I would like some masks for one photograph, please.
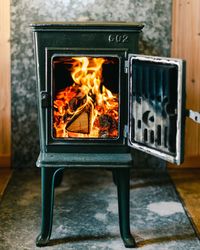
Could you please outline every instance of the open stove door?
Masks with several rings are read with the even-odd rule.
[[[177,59],[147,56],[130,54],[128,62],[129,86],[130,91],[129,98],[129,110],[128,133],[128,145],[133,148],[137,149],[163,159],[169,162],[179,164],[183,161],[184,139],[185,111],[185,66],[184,61]]]

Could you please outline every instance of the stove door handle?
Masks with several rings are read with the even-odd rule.
[[[44,91],[41,91],[41,104],[42,108],[46,108],[50,107],[51,102],[49,101],[51,101],[51,97],[48,92]]]
[[[193,120],[195,122],[200,124],[200,112],[196,112],[192,110],[186,110],[186,116]]]

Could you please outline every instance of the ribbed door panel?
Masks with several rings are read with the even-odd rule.
[[[180,131],[179,122],[182,115],[182,104],[180,101],[180,97],[182,102],[182,88],[180,92],[180,72],[181,63],[167,60],[164,59],[164,61],[159,58],[147,57],[146,60],[137,57],[132,59],[129,65],[130,91],[130,108],[129,127],[130,136],[129,140],[131,145],[137,144],[140,148],[144,147],[152,149],[151,154],[155,151],[165,159],[165,155],[170,158],[168,160],[173,162],[177,155],[179,148],[177,144],[178,137],[181,135]]]

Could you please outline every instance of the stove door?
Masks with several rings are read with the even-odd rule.
[[[129,111],[128,134],[128,144],[129,146],[163,159],[172,163],[180,164],[183,160],[184,133],[185,113],[185,86],[184,82],[185,76],[185,65],[182,60],[176,59],[138,55],[131,54],[128,61],[129,67],[129,87],[130,91],[129,96]]]

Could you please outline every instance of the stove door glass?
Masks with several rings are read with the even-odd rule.
[[[129,55],[129,84],[130,89],[129,102],[129,133],[128,144],[132,147],[153,155],[173,163],[180,164],[183,159],[184,109],[185,103],[184,71],[184,61],[177,59],[135,55]]]
[[[119,130],[118,120],[119,114],[119,58],[115,57],[71,56],[65,55],[55,55],[52,59],[53,104],[53,137],[57,139],[75,138],[116,139],[118,138]]]

